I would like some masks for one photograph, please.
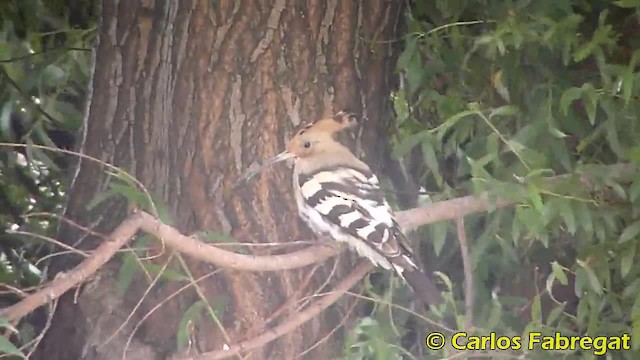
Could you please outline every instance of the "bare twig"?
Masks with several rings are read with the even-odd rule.
[[[473,273],[471,266],[470,254],[468,246],[464,224],[464,218],[459,216],[456,221],[457,234],[461,251],[465,282],[465,329],[470,332],[473,327],[473,305],[474,307]]]
[[[142,317],[136,324],[130,334],[125,345],[125,354],[132,341],[134,336],[137,332],[140,327],[151,315],[161,307],[166,304],[172,299],[186,290],[190,288],[200,282],[208,278],[217,274],[220,270],[216,270],[206,274],[183,286],[175,291],[167,297],[154,306],[145,314]]]
[[[71,47],[64,47],[62,48],[58,48],[46,49],[42,51],[39,51],[11,58],[4,59],[0,59],[0,64],[5,63],[9,63],[24,60],[32,57],[41,55],[49,52],[64,51],[78,51],[89,52],[93,50],[91,48]]]
[[[32,212],[34,213],[29,213],[23,216],[26,219],[36,217],[56,218],[60,221],[64,222],[71,226],[81,230],[88,234],[104,239],[107,237],[103,234],[95,231],[87,227],[83,226],[72,220],[62,215],[50,212]],[[74,246],[78,246],[77,242]]]
[[[48,113],[40,106],[26,93],[21,89],[20,85],[15,82],[9,75],[4,68],[5,67],[0,67],[0,74],[4,76],[10,84],[21,96],[24,100],[26,102],[32,107],[36,109],[38,113],[42,115],[50,121],[57,123],[61,122]],[[32,126],[30,130],[27,132],[26,137],[30,134],[34,126]]]
[[[76,254],[86,258],[86,257],[90,257],[88,253],[68,245],[50,237],[34,233],[8,229],[6,232],[10,234],[20,235],[32,237],[48,242],[50,242],[54,244],[67,250],[68,252]]]
[[[126,318],[114,332],[103,342],[97,347],[98,349],[103,347],[116,337],[125,327],[128,323],[133,317],[136,312],[141,306],[146,297],[153,288],[155,284],[159,281],[163,273],[169,264],[172,258],[175,253],[169,256],[169,257],[147,287],[142,295],[138,300]],[[126,346],[123,352],[123,358],[126,353],[127,349]]]
[[[314,275],[319,268],[317,263],[305,276],[301,282],[299,283],[298,288],[283,304],[274,311],[263,321],[254,325],[245,332],[247,334],[253,334],[258,332],[258,330],[262,330],[270,324],[274,320],[287,311],[291,311],[303,292],[306,290]]]
[[[332,292],[324,296],[299,313],[295,313],[283,320],[281,324],[262,334],[252,339],[231,346],[226,350],[221,350],[205,353],[195,357],[174,357],[174,360],[209,360],[222,359],[259,348],[283,335],[288,333],[316,316],[335,302],[374,267],[369,261],[363,261],[345,278],[336,286]]]
[[[342,317],[341,321],[330,331],[320,339],[311,346],[306,349],[299,354],[298,354],[297,358],[304,358],[304,356],[319,346],[326,341],[338,330],[345,325],[345,324],[350,318],[358,303],[357,301],[354,301],[349,307],[345,314]]]
[[[42,331],[28,344],[24,348],[30,345],[31,349],[25,357],[27,360],[31,357],[46,334],[50,328],[52,323],[53,318],[58,304],[58,299],[54,299],[51,303],[49,309],[46,322],[44,327]]]

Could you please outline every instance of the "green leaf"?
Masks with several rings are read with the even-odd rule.
[[[231,302],[231,300],[228,296],[222,295],[218,295],[214,296],[209,299],[209,303],[215,315],[219,318],[223,316],[227,307]]]
[[[41,162],[49,169],[57,172],[61,170],[59,168],[56,164],[49,156],[46,151],[41,150],[43,149],[37,148],[33,148],[33,157]]]
[[[131,252],[128,252],[123,255],[123,261],[120,267],[117,277],[116,284],[116,288],[117,294],[121,297],[123,297],[134,278],[137,267],[137,260],[135,255]]]
[[[190,280],[188,276],[176,270],[169,267],[165,267],[163,271],[163,265],[155,264],[148,261],[143,261],[142,265],[149,273],[157,274],[161,271],[160,279],[171,281],[188,281]]]
[[[11,323],[8,319],[4,317],[0,317],[0,328],[4,328],[14,333],[17,333],[18,331]]]
[[[492,117],[496,116],[507,116],[517,114],[518,110],[518,107],[514,105],[505,105],[507,106],[502,106],[498,108],[492,109],[489,115],[490,120]]]
[[[187,308],[183,314],[178,326],[178,330],[176,336],[177,346],[178,350],[184,350],[189,347],[191,332],[195,327],[195,323],[197,323],[202,317],[202,312],[205,307],[206,303],[201,300],[197,301]]]
[[[586,84],[589,86],[583,86],[585,89],[586,97],[582,96],[585,103],[585,108],[591,125],[595,125],[595,120],[597,109],[598,99],[598,95],[597,93],[591,84]]]
[[[553,126],[549,126],[549,133],[556,138],[561,139],[567,137],[567,134],[561,131],[555,127]]]
[[[618,240],[619,243],[624,243],[634,238],[639,234],[640,234],[640,220],[637,220],[624,229]]]
[[[566,116],[568,113],[569,106],[576,100],[580,99],[582,94],[583,90],[582,88],[573,87],[564,91],[560,99],[560,109],[562,113]]]
[[[632,341],[633,345],[633,349],[636,350],[640,349],[640,341],[637,341],[637,339],[640,339],[640,296],[636,296],[631,312],[632,326],[632,339],[636,339],[636,341]]]
[[[608,141],[610,147],[619,158],[624,158],[624,152],[621,145],[619,141],[618,132],[615,123],[614,119],[610,118],[605,126],[606,128],[606,137]]]
[[[622,78],[622,88],[623,98],[626,106],[628,105],[630,100],[633,93],[634,75],[632,68],[627,68],[627,70],[623,73]]]
[[[406,100],[405,93],[404,91],[399,91],[394,94],[393,99],[394,108],[399,124],[402,124],[409,116],[409,106]]]
[[[640,166],[640,145],[636,145],[627,149],[625,156],[625,158],[634,163]]]
[[[151,211],[154,207],[157,212],[157,217],[158,215],[159,220],[168,225],[173,225],[173,220],[170,215],[170,211],[167,205],[160,201],[160,197],[154,194],[150,194],[151,200],[149,197],[145,196],[143,192],[140,192],[143,197],[140,203],[146,211]],[[150,201],[153,203],[153,207],[151,206]]]
[[[131,186],[128,184],[112,182],[109,185],[110,189],[115,193],[124,196],[128,201],[140,204],[146,203],[146,197],[144,193],[140,191],[135,187]]]
[[[546,325],[549,326],[553,324],[560,316],[564,311],[566,304],[564,303],[554,308],[548,315]]]
[[[425,163],[433,175],[435,179],[438,186],[442,188],[443,182],[443,178],[440,172],[439,167],[439,163],[436,154],[435,148],[434,148],[436,141],[431,134],[427,134],[424,140],[421,144],[421,148]]]
[[[628,191],[628,196],[630,201],[633,202],[640,196],[640,177],[636,177],[633,182]]]
[[[107,191],[103,191],[105,192],[100,192],[94,195],[94,196],[85,207],[87,211],[89,211],[93,209],[98,205],[103,202],[115,195],[113,192]]]
[[[544,214],[544,206],[543,201],[541,195],[539,191],[534,185],[530,184],[528,186],[528,195],[531,202],[534,207],[540,214]]]
[[[410,152],[413,148],[422,142],[429,133],[425,131],[421,131],[411,135],[405,138],[393,148],[393,155],[396,157],[401,157],[405,155]]]
[[[587,275],[592,288],[598,295],[601,295],[603,291],[602,286],[598,278],[592,268],[585,262],[580,260],[581,259],[576,259],[576,263],[583,268]]]
[[[631,338],[634,339],[640,339],[640,318],[638,318],[632,320],[632,331]],[[640,341],[636,340],[631,341],[632,345],[632,349],[635,351],[640,350]]]
[[[53,87],[61,85],[65,78],[65,72],[60,67],[53,64],[49,64],[41,73],[41,78],[42,84],[46,87]]]
[[[398,58],[397,63],[397,67],[402,70],[406,69],[410,63],[411,59],[413,58],[416,53],[417,43],[417,36],[410,36],[406,38],[406,43],[405,48],[402,52]]]
[[[487,154],[493,156],[491,157],[495,158],[498,156],[499,146],[499,138],[497,134],[492,132],[492,133],[487,136],[486,143],[486,150]]]
[[[626,249],[625,250],[620,263],[620,269],[621,275],[624,279],[628,275],[634,263],[635,254],[636,248],[636,244],[632,243],[630,248]]]
[[[465,110],[453,115],[446,119],[444,123],[431,131],[437,131],[438,136],[438,140],[441,141],[446,133],[446,131],[454,125],[461,119],[468,116],[473,115],[477,115],[479,111],[475,110]]]
[[[534,323],[538,324],[542,323],[541,308],[541,302],[540,295],[536,294],[533,300],[531,308],[531,318]]]
[[[440,221],[442,222],[437,222],[429,225],[429,230],[431,234],[430,237],[434,247],[435,255],[439,256],[446,241],[447,232],[448,228],[448,222],[444,221]]]
[[[629,8],[640,7],[640,0],[616,0],[618,1],[613,1],[613,5],[614,4],[619,7],[624,8]]]
[[[578,223],[587,234],[588,235],[592,236],[594,229],[592,215],[588,205],[583,202],[577,202],[576,206],[574,207],[577,220]]]
[[[583,325],[588,316],[589,308],[589,304],[586,298],[582,298],[579,302],[576,312],[576,316],[579,325]]]
[[[4,336],[0,336],[0,354],[12,355],[17,356],[23,359],[26,359],[25,355],[12,343],[5,337]]]
[[[556,203],[559,208],[559,213],[565,223],[567,227],[567,231],[572,235],[575,235],[577,227],[576,222],[575,216],[571,205],[569,200],[562,199]]]
[[[568,285],[568,279],[565,273],[564,272],[564,267],[560,265],[557,261],[553,261],[551,264],[552,268],[552,272],[556,279],[563,285]]]
[[[415,56],[410,59],[408,66],[405,69],[405,77],[407,81],[407,85],[406,89],[408,97],[414,96],[423,84],[423,79],[425,75],[425,69],[422,58],[419,56]]]
[[[496,329],[496,328],[501,322],[503,309],[498,302],[494,302],[492,305],[488,319],[486,323],[486,329],[491,330]]]
[[[34,161],[34,153],[33,155],[34,147],[33,148],[34,143],[33,141],[30,137],[25,140],[26,145],[25,150],[25,156],[28,162],[31,163]]]

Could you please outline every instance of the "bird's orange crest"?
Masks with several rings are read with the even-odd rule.
[[[353,114],[342,111],[337,113],[331,118],[323,118],[312,122],[303,127],[297,134],[300,135],[308,131],[319,132],[323,132],[333,134],[348,128],[354,128],[357,124],[357,117]]]

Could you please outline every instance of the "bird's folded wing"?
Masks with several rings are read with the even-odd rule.
[[[299,175],[298,180],[304,200],[309,207],[316,211],[327,221],[339,227],[346,233],[366,243],[373,249],[387,258],[394,258],[402,255],[407,249],[399,243],[397,238],[398,234],[402,235],[393,217],[393,212],[385,200],[376,176],[370,173],[364,173],[356,169],[344,167],[322,170],[310,175]]]

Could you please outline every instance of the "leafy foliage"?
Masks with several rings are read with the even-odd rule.
[[[398,122],[395,153],[406,160],[421,185],[429,191],[433,201],[444,200],[464,194],[488,194],[490,200],[505,199],[517,202],[517,206],[466,218],[474,280],[474,333],[520,334],[531,331],[597,336],[627,333],[640,337],[640,268],[636,266],[640,205],[639,199],[640,131],[640,94],[638,2],[522,1],[466,0],[450,2],[415,1],[409,13],[407,35],[397,66],[403,84],[392,98]],[[420,232],[433,243],[425,248],[425,257],[451,279],[457,299],[463,299],[464,278],[461,263],[461,256],[454,227],[435,224]],[[566,358],[594,358],[593,354],[564,352]],[[638,351],[614,353],[619,358],[637,358]],[[464,314],[463,301],[459,301],[452,312]],[[457,329],[465,330],[463,321],[456,321]],[[433,356],[451,356],[450,349]],[[388,343],[397,342],[390,333]],[[567,175],[548,181],[550,176]],[[554,355],[539,353],[542,358]]]
[[[73,0],[67,3],[78,7],[65,7],[65,1],[10,0],[0,2],[0,143],[0,202],[0,283],[26,290],[41,283],[42,272],[48,264],[46,260],[55,248],[48,242],[42,240],[54,235],[58,221],[54,214],[59,214],[64,198],[65,186],[61,170],[66,167],[66,157],[56,152],[45,151],[32,145],[46,146],[52,149],[72,150],[75,142],[73,133],[81,127],[82,114],[91,67],[91,47],[95,37],[92,22],[92,1]],[[28,344],[32,339],[24,334],[33,334],[45,324],[22,322],[15,333],[16,343]],[[19,297],[4,288],[0,300],[6,304],[14,303]],[[10,348],[11,343],[1,343],[0,352],[20,354]]]
[[[517,202],[516,207],[496,209],[466,218],[474,283],[473,333],[515,335],[532,332],[618,336],[625,331],[640,340],[640,268],[634,264],[638,258],[640,179],[636,171],[640,162],[640,105],[640,49],[638,1],[519,0],[515,1],[479,0],[433,1],[415,0],[407,16],[407,34],[397,68],[403,83],[392,98],[397,119],[395,155],[404,160],[410,173],[429,194],[432,202],[469,194],[488,194],[489,200],[508,199]],[[52,236],[57,221],[24,214],[57,213],[64,198],[63,157],[35,148],[34,144],[71,150],[74,140],[70,135],[79,128],[90,70],[90,48],[94,38],[90,1],[9,0],[0,3],[0,141],[25,145],[0,150],[0,282],[22,288],[38,284],[43,264],[36,262],[53,248],[13,230]],[[427,353],[423,341],[427,330],[452,331],[465,330],[469,316],[464,307],[462,259],[453,224],[443,222],[423,228],[418,234],[429,240],[423,248],[423,257],[440,273],[448,302],[428,315],[449,328],[427,325],[405,308],[390,305],[391,298],[402,304],[410,302],[395,285],[382,294],[373,285],[369,293],[377,300],[369,317],[360,318],[347,336],[346,359],[437,358],[453,355],[450,348]],[[118,291],[124,294],[137,272],[160,273],[163,281],[190,281],[183,268],[161,268],[127,253],[118,276]],[[199,299],[183,315],[176,338],[179,349],[189,347],[191,327],[206,309],[215,320],[225,312],[226,299],[210,299],[210,304]],[[150,199],[125,177],[117,176],[122,182],[110,182],[110,190],[89,206],[116,194],[147,207]],[[0,351],[20,355],[19,350],[9,341],[0,341]],[[592,353],[562,352],[564,358],[594,358]],[[611,353],[613,358],[636,358],[637,350]],[[559,354],[538,352],[526,354],[527,358],[550,358]],[[230,240],[222,234],[208,234],[209,242]],[[14,295],[2,295],[2,301],[15,302]],[[159,207],[160,216],[168,222],[168,213]]]
[[[396,66],[402,77],[401,88],[392,96],[398,124],[396,154],[404,159],[411,173],[430,194],[433,202],[468,194],[488,194],[491,202],[499,198],[517,201],[517,206],[466,217],[474,282],[474,333],[520,334],[530,332],[597,335],[620,335],[626,332],[640,340],[640,268],[635,266],[640,229],[639,221],[640,109],[640,50],[638,20],[640,3],[632,1],[594,2],[564,0],[518,1],[465,0],[457,1],[414,1],[408,19],[408,34]],[[455,299],[464,299],[461,256],[454,227],[437,224],[420,231],[434,244],[425,246],[424,257],[452,280]],[[562,352],[563,358],[595,358],[591,352]],[[637,358],[640,351],[612,352],[613,358]],[[464,314],[463,300],[455,303],[455,314]],[[558,354],[538,352],[535,358],[552,358]],[[451,355],[452,349],[444,349],[432,358]],[[464,330],[464,323],[456,320],[457,330]]]

